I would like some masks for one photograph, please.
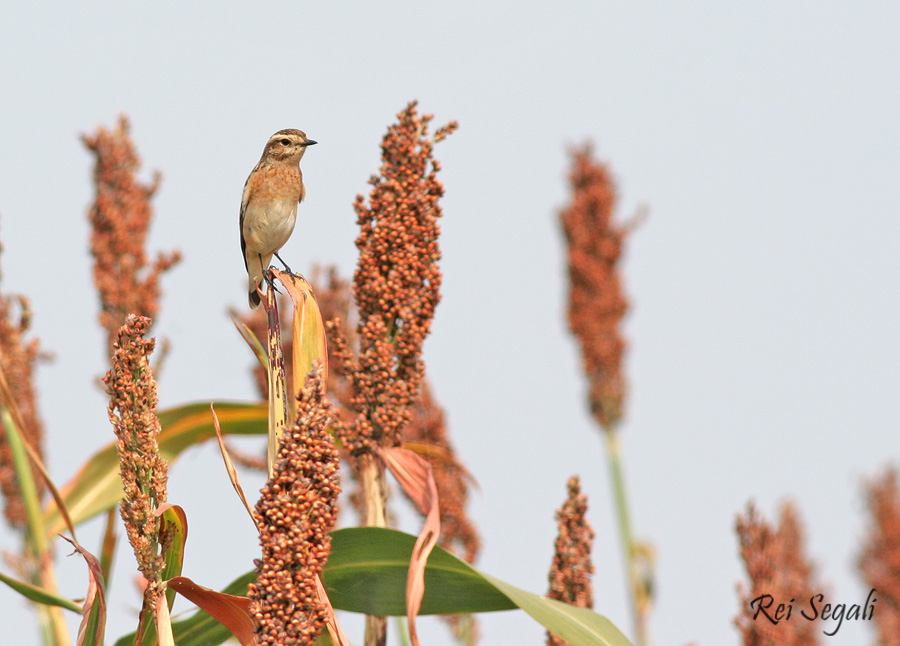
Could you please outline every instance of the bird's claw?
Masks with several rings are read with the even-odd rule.
[[[293,276],[296,275],[290,268],[287,264],[280,256],[277,252],[273,254],[275,255],[275,257],[282,263],[285,269],[286,273],[287,273]]]

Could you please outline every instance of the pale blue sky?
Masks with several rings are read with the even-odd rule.
[[[631,238],[623,270],[633,308],[626,325],[630,392],[623,444],[636,531],[658,549],[657,599],[650,629],[656,644],[737,644],[735,583],[743,578],[733,528],[735,515],[753,497],[771,519],[785,496],[797,501],[808,532],[810,551],[837,602],[863,602],[866,593],[853,571],[864,527],[861,481],[897,459],[900,369],[900,152],[900,11],[895,3],[566,3],[555,6],[506,2],[338,4],[287,3],[92,4],[90,10],[60,3],[5,3],[0,9],[0,227],[2,290],[31,296],[35,331],[57,360],[41,368],[38,380],[52,474],[61,483],[111,435],[103,397],[92,381],[106,369],[87,252],[91,159],[77,137],[128,113],[147,178],[153,168],[163,172],[150,249],[181,248],[185,261],[163,279],[165,295],[156,331],[174,344],[160,381],[161,405],[253,397],[249,355],[224,312],[246,302],[237,223],[242,184],[271,132],[294,126],[320,142],[302,161],[308,191],[296,233],[281,254],[297,271],[332,262],[349,275],[355,262],[353,200],[379,166],[379,140],[393,116],[415,97],[439,124],[458,119],[461,129],[436,148],[444,167],[444,294],[426,350],[428,370],[462,458],[481,483],[470,508],[485,541],[478,567],[529,590],[544,592],[555,530],[553,517],[571,473],[581,473],[596,533],[595,607],[631,634],[602,444],[586,412],[578,357],[564,321],[565,273],[556,213],[566,200],[567,146],[590,137],[618,180],[621,219],[646,204],[651,216]],[[171,471],[170,500],[185,507],[191,525],[185,574],[215,588],[251,566],[257,543],[212,446],[190,452]],[[541,644],[543,630],[519,612],[485,617],[482,644]],[[129,549],[123,544],[110,602],[109,643],[134,626]],[[10,643],[36,643],[37,635],[12,592],[0,588],[0,622]],[[84,571],[79,560],[61,558],[62,589],[74,597],[84,593]],[[832,643],[873,643],[863,626],[845,625]],[[438,628],[427,643],[450,643]],[[81,538],[95,546],[97,527]],[[4,528],[0,548],[14,545]]]

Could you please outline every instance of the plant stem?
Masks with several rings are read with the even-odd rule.
[[[374,456],[365,455],[360,458],[360,472],[363,489],[365,514],[362,525],[372,527],[386,527],[386,491],[384,471]],[[367,615],[365,623],[365,646],[385,646],[386,640],[387,618],[373,615]]]
[[[637,552],[633,536],[625,486],[618,432],[615,427],[606,427],[604,432],[609,463],[621,542],[624,555],[634,627],[636,646],[647,646],[648,642],[646,622],[647,592],[638,570],[636,556]]]
[[[12,452],[20,489],[26,509],[28,524],[25,534],[26,544],[23,548],[26,558],[35,567],[30,581],[53,593],[58,591],[49,542],[47,540],[40,509],[40,500],[32,475],[31,467],[19,426],[14,422],[12,412],[4,406],[0,415],[5,432],[5,436]],[[70,642],[61,608],[38,604],[35,606],[38,614],[43,642],[49,646],[68,646]]]

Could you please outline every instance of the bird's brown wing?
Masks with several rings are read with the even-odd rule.
[[[245,270],[249,272],[248,262],[246,256],[246,243],[243,232],[243,225],[245,214],[249,201],[249,189],[251,173],[244,185],[240,213],[239,228],[242,256],[245,266]]]

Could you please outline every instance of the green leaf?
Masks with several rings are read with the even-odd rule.
[[[181,575],[183,566],[185,544],[187,539],[188,527],[185,511],[179,505],[168,505],[164,510],[161,516],[162,520],[160,532],[173,531],[173,537],[172,544],[164,554],[165,567],[160,575],[165,580]],[[169,604],[171,610],[171,600]]]
[[[11,411],[4,405],[0,410],[6,443],[12,456],[19,492],[25,507],[28,524],[28,535],[31,547],[35,554],[42,555],[48,551],[48,544],[44,533],[44,526],[40,512],[40,499],[25,446],[25,441],[13,418]]]
[[[72,521],[76,525],[115,506],[121,498],[122,491],[116,447],[114,440],[91,457],[61,490]],[[186,405],[162,411],[158,415],[162,429],[159,438],[160,455],[171,463],[185,450],[216,436],[208,402]],[[267,431],[267,404],[217,403],[216,410],[223,433],[241,435],[265,435]],[[50,500],[44,512],[44,519],[48,537],[63,531],[64,525],[54,501]]]
[[[188,526],[185,512],[181,506],[166,504],[161,515],[161,525],[160,532],[173,531],[172,542],[169,548],[164,554],[165,566],[161,574],[162,580],[168,580],[181,575],[183,564],[185,543],[187,538]],[[152,610],[145,606],[142,610],[144,629],[142,646],[152,646],[158,643],[156,623],[153,618]],[[165,593],[169,610],[173,607],[176,594],[175,590],[167,589]]]
[[[575,646],[630,646],[630,642],[608,619],[588,609],[574,607],[524,590],[478,571],[446,551],[436,547],[429,558],[425,573],[425,593],[420,614],[460,614],[520,608],[551,632]],[[405,602],[406,574],[416,537],[393,530],[373,527],[340,529],[332,533],[332,554],[324,569],[323,579],[334,608],[369,614],[399,616],[406,615]]]
[[[380,528],[347,528],[333,531],[331,554],[322,575],[328,595],[336,609],[383,616],[406,616],[405,594],[410,560],[416,537],[398,531]],[[429,558],[425,571],[425,592],[419,614],[460,614],[515,609],[516,605],[505,594],[489,583],[473,568],[444,550],[435,548]]]
[[[459,614],[505,610],[520,608],[550,631],[575,646],[632,646],[622,633],[606,618],[590,610],[574,607],[528,592],[480,572],[437,546],[429,557],[425,572],[426,589],[420,614]],[[329,598],[336,609],[376,615],[405,616],[405,592],[409,560],[417,537],[394,530],[379,528],[347,528],[333,531],[331,555],[323,571],[323,579]],[[203,611],[175,625],[176,642],[181,646],[213,646],[223,643],[229,633]],[[255,579],[255,572],[249,572],[228,586],[226,593],[245,596],[248,583]],[[129,646],[126,636],[115,646]]]
[[[18,580],[0,573],[0,581],[6,584],[30,600],[44,605],[57,606],[67,609],[80,614],[83,611],[81,605],[61,596],[29,583]]]
[[[482,572],[481,576],[507,595],[514,603],[551,632],[574,646],[584,645],[609,646],[631,646],[631,642],[607,618],[586,608],[579,608],[520,589]]]

